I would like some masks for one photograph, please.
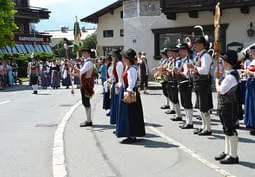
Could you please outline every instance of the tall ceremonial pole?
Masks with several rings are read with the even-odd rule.
[[[217,69],[217,77],[219,80],[219,61],[221,49],[220,34],[220,28],[221,14],[220,3],[218,2],[215,9],[214,23],[215,31],[214,37],[215,37],[214,47],[215,57]]]

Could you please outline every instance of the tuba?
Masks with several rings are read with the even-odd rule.
[[[250,45],[242,50],[243,51],[238,52],[238,61],[240,61],[244,59],[245,59],[247,52],[252,46],[255,46],[255,43],[254,43]]]

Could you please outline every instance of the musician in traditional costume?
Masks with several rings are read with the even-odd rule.
[[[40,67],[39,62],[37,62],[33,54],[31,56],[31,62],[28,63],[27,72],[28,77],[29,75],[30,81],[30,85],[32,85],[33,93],[34,94],[38,94],[38,80],[40,71]]]
[[[182,44],[181,44],[179,48],[179,52],[180,60],[177,61],[177,65],[174,70],[175,74],[179,76],[178,78],[179,84],[179,89],[180,93],[181,103],[184,108],[185,114],[186,112],[186,117],[185,124],[184,124],[180,127],[183,129],[189,129],[193,128],[193,124],[192,117],[193,113],[192,96],[192,91],[193,87],[191,77],[191,73],[187,66],[193,62],[192,59],[189,58],[189,48],[188,44],[184,43]]]
[[[219,114],[225,136],[225,151],[219,155],[215,157],[215,160],[220,160],[220,163],[225,164],[234,164],[239,163],[238,157],[237,155],[238,137],[236,129],[236,123],[238,119],[239,106],[238,104],[237,91],[239,80],[239,75],[238,71],[233,69],[237,62],[237,52],[230,50],[223,56],[224,75],[221,78],[218,76],[215,82],[216,90],[218,94]]]
[[[110,96],[110,92],[111,84],[113,83],[114,77],[112,71],[113,67],[112,66],[112,59],[110,55],[107,55],[105,59],[105,63],[107,67],[106,74],[106,78],[108,79],[104,82],[103,86],[104,84],[103,91],[103,109],[105,110],[109,110],[110,108],[111,103]],[[110,110],[106,115],[106,116],[110,116]]]
[[[129,144],[134,143],[137,141],[136,137],[140,137],[145,136],[145,127],[144,123],[143,110],[140,96],[137,85],[136,86],[138,76],[137,71],[135,64],[135,59],[136,53],[132,48],[122,52],[122,60],[125,64],[126,68],[123,74],[123,83],[120,88],[119,93],[119,99],[118,118],[116,124],[116,135],[118,138],[123,137],[128,137],[120,143]]]
[[[119,88],[121,87],[123,79],[122,80],[122,75],[124,70],[124,66],[122,62],[122,57],[120,53],[122,51],[118,50],[114,50],[110,53],[112,57],[112,72],[113,80],[111,88],[111,97],[110,116],[110,124],[116,124],[117,116],[118,116],[119,96]]]
[[[82,103],[85,108],[86,114],[86,121],[81,123],[80,126],[80,127],[93,126],[91,114],[91,107],[90,100],[94,94],[94,80],[93,65],[93,61],[90,57],[92,52],[91,51],[90,49],[83,49],[82,51],[82,55],[84,59],[84,63],[82,68],[80,70],[78,67],[74,66],[72,68],[80,73],[81,82],[81,86],[80,91],[81,91]]]
[[[178,92],[178,77],[177,73],[174,72],[174,68],[177,67],[178,67],[178,61],[180,61],[179,53],[178,55],[179,50],[177,47],[173,47],[169,49],[168,50],[168,55],[169,59],[167,71],[168,73],[168,82],[167,86],[169,98],[173,106],[172,107],[174,110],[175,111],[169,110],[170,111],[165,113],[170,114],[176,114],[175,117],[176,118],[171,118],[172,121],[182,121],[181,109],[180,108]]]
[[[212,61],[212,57],[210,56],[205,48],[207,44],[206,45],[207,42],[204,37],[199,37],[195,42],[195,49],[197,53],[198,61],[199,61],[197,66],[196,66],[192,64],[188,64],[188,68],[193,70],[193,84],[195,88],[198,93],[199,105],[200,113],[201,111],[202,124],[201,128],[197,129],[193,134],[197,134],[201,136],[207,136],[212,134],[211,127],[210,109],[214,108],[213,107],[212,101],[211,80],[210,74],[211,70]]]
[[[168,60],[167,51],[165,50],[161,52],[162,60],[161,58],[160,64],[159,66],[152,69],[152,71],[156,71],[155,75],[154,73],[154,78],[160,82],[162,86],[163,94],[166,99],[166,104],[165,104],[159,108],[164,109],[170,109],[169,100],[169,98],[167,88],[167,78],[166,74],[163,74],[163,69],[164,71],[167,66]]]

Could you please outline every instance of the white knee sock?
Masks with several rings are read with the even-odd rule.
[[[185,109],[186,115],[186,125],[192,125],[193,123],[192,119],[193,111],[192,109]]]
[[[201,112],[201,116],[202,122],[201,129],[204,130],[206,129],[205,117],[205,113]]]
[[[34,91],[38,91],[38,85],[34,85]]]
[[[87,107],[85,108],[86,110],[87,120],[88,122],[92,122],[91,113],[91,107]]]
[[[205,115],[205,128],[207,131],[211,131],[211,120],[209,112],[206,112]]]
[[[177,117],[182,117],[181,114],[180,105],[179,104],[175,104],[174,106]]]
[[[238,141],[238,136],[236,135],[232,136],[229,136],[229,139],[230,151],[229,155],[232,157],[236,158],[237,156]]]
[[[167,106],[169,106],[169,98],[166,97],[167,102],[166,103]]]
[[[230,149],[229,136],[227,135],[225,135],[225,154],[229,155],[230,151]]]

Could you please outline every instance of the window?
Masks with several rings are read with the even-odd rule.
[[[123,11],[120,11],[120,18],[123,19]]]
[[[124,30],[122,29],[120,29],[120,37],[124,37]]]
[[[103,33],[103,37],[105,38],[109,38],[114,36],[114,34],[113,30],[104,30]]]

